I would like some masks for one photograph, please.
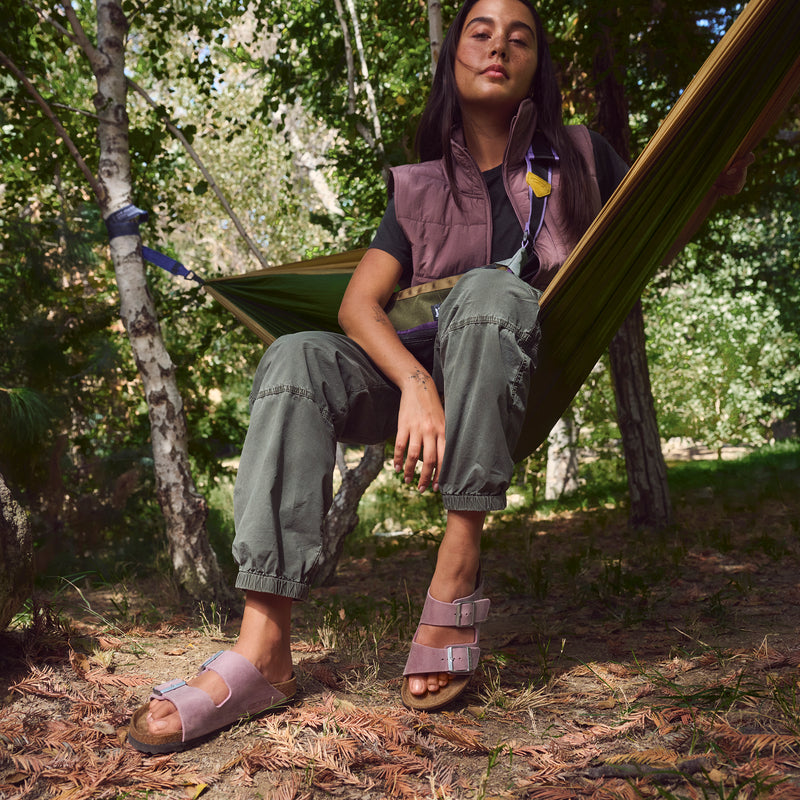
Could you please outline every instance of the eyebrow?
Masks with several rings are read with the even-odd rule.
[[[480,16],[472,18],[465,26],[464,30],[477,23],[495,24],[495,20],[491,17]],[[511,23],[510,28],[515,29],[521,28],[527,30],[535,40],[536,38],[535,31],[526,23],[520,20]]]

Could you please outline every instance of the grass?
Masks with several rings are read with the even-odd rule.
[[[322,599],[312,598],[308,601],[304,616],[305,624],[313,630],[312,639],[327,649],[338,649],[344,657],[360,660],[379,659],[381,648],[389,638],[409,640],[413,635],[422,606],[413,604],[407,596],[399,600],[395,598],[379,598],[365,594],[333,594]]]

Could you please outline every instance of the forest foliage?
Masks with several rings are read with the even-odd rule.
[[[354,1],[355,19],[330,0],[259,3],[214,2],[122,3],[130,23],[126,54],[132,88],[129,101],[136,204],[150,212],[142,240],[208,277],[256,269],[262,263],[242,241],[192,157],[169,129],[180,131],[223,191],[269,265],[367,245],[384,208],[386,167],[413,159],[413,133],[431,80],[426,5],[418,0]],[[128,557],[132,539],[149,549],[162,538],[153,487],[147,409],[118,315],[118,299],[104,226],[73,158],[7,64],[14,63],[49,102],[87,162],[97,170],[92,78],[67,34],[62,7],[21,3],[8,10],[0,45],[0,228],[0,469],[31,511],[42,565],[54,556],[78,565],[86,554],[107,553],[110,563]],[[644,298],[653,389],[663,437],[687,437],[717,450],[729,444],[765,445],[796,423],[800,407],[800,197],[800,112],[795,105],[758,150],[745,192],[723,203],[685,251],[656,277]],[[599,36],[611,37],[627,102],[635,157],[739,10],[739,4],[633,2],[622,15],[613,3],[545,0],[540,4],[563,80],[565,115],[599,129],[589,79]],[[231,470],[247,425],[247,396],[262,347],[196,286],[151,268],[150,284],[186,405],[198,489],[207,493]],[[601,365],[581,394],[583,444],[599,452],[616,452],[611,386]],[[74,5],[91,31],[92,3]],[[443,2],[445,22],[454,15],[454,2]],[[358,51],[348,67],[346,41]]]

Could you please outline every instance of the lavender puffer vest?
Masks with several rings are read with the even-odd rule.
[[[412,286],[463,272],[490,262],[492,233],[491,207],[487,187],[478,167],[463,142],[463,135],[458,131],[452,140],[456,181],[461,197],[461,209],[455,204],[442,159],[397,167],[391,169],[392,183],[389,190],[393,192],[397,220],[411,244],[414,269]],[[527,221],[530,201],[526,175],[525,156],[536,126],[536,108],[530,100],[524,100],[513,122],[503,163],[503,180],[522,229]],[[541,266],[532,283],[536,288],[544,289],[569,254],[571,246],[564,233],[564,216],[559,190],[560,171],[556,165],[552,177],[552,191],[549,197],[543,225],[534,247]],[[597,213],[601,205],[594,155],[589,132],[584,126],[569,126],[568,130],[590,168],[592,195],[588,200]]]

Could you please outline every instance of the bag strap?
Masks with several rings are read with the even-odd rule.
[[[529,216],[524,228],[520,249],[510,258],[495,263],[504,266],[519,278],[533,251],[533,246],[543,226],[548,200],[551,190],[553,168],[560,159],[542,133],[537,130],[525,156],[527,169],[526,180],[529,191]]]
[[[541,132],[537,131],[525,156],[527,169],[526,180],[529,190],[529,217],[523,233],[522,247],[533,246],[543,226],[547,205],[548,198],[552,189],[552,176],[554,166],[558,164],[560,158]],[[534,231],[531,236],[534,218],[536,222]]]

